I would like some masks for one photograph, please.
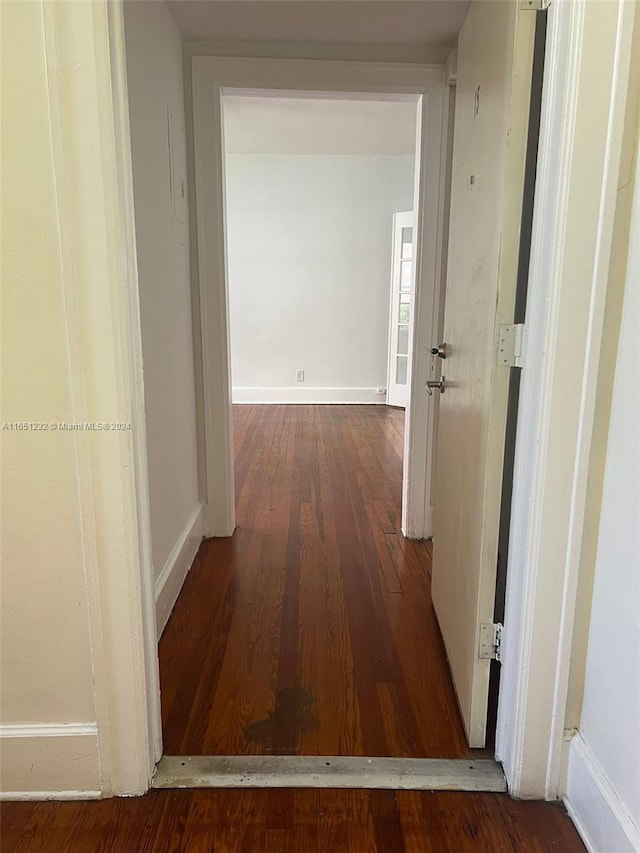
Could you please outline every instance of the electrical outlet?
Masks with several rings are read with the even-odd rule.
[[[304,382],[305,378],[305,373],[304,369],[297,369],[296,372],[296,382]]]
[[[379,386],[376,390],[376,393],[379,395],[385,395],[386,393],[386,388],[380,387]]]

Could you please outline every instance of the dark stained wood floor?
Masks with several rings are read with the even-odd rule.
[[[234,406],[236,467],[237,529],[232,538],[204,541],[159,645],[165,754],[275,754],[458,757],[481,754],[467,746],[430,597],[430,544],[403,539],[400,528],[404,411],[380,406]]]
[[[233,539],[205,542],[160,645],[166,753],[275,752],[457,756],[467,752],[429,599],[429,553],[425,545],[406,542],[399,534],[402,412],[372,407],[240,407],[236,413],[239,529]],[[0,803],[0,845],[3,853],[330,853],[572,853],[585,850],[573,826],[560,805],[514,801],[502,795],[348,790],[152,791],[142,797],[89,802]]]
[[[506,850],[521,853],[583,853],[584,848],[570,820],[561,807],[553,804],[514,801],[503,795],[414,792],[306,790],[271,790],[243,791],[153,791],[143,797],[80,803],[3,803],[0,839],[3,853],[165,853],[364,853],[499,853]]]

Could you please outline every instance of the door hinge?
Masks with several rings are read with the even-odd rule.
[[[488,659],[500,662],[502,658],[501,654],[502,650],[503,626],[502,623],[482,623],[480,626],[480,632],[478,658],[483,659]]]
[[[504,365],[512,367],[523,367],[522,354],[522,350],[524,331],[525,327],[524,324],[504,324],[499,326],[498,356],[497,360],[499,365]]]
[[[520,5],[520,9],[524,10],[543,11],[550,7],[551,0],[521,0]]]

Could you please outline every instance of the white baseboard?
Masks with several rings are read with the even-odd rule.
[[[241,387],[234,387],[232,393],[232,400],[234,404],[386,404],[386,394],[377,394],[377,388],[353,387],[302,387],[266,387],[261,388]]]
[[[570,742],[565,805],[588,850],[594,853],[631,853],[640,850],[640,831],[627,807],[609,781],[597,759],[579,732]]]
[[[200,503],[191,514],[183,531],[176,543],[155,582],[156,615],[158,638],[162,634],[201,542],[203,534],[202,506]]]
[[[97,725],[93,723],[33,724],[5,724],[0,727],[0,753],[1,780],[0,800],[81,799],[95,799],[101,796],[101,789]]]
[[[0,801],[80,801],[101,799],[101,791],[68,790],[20,791],[3,791],[0,791]]]

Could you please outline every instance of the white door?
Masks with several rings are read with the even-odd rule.
[[[413,310],[414,277],[413,272],[413,232],[414,216],[412,211],[393,214],[392,268],[389,331],[389,347],[387,393],[387,405],[407,408],[410,391],[411,340],[411,326]]]
[[[485,738],[490,661],[480,657],[481,625],[493,623],[500,502],[510,367],[497,364],[499,325],[513,323],[536,12],[519,10],[520,3],[473,0],[459,39],[449,248],[444,321],[445,360],[438,360],[446,380],[439,407],[436,487],[434,503],[433,598],[470,746],[483,747]]]

